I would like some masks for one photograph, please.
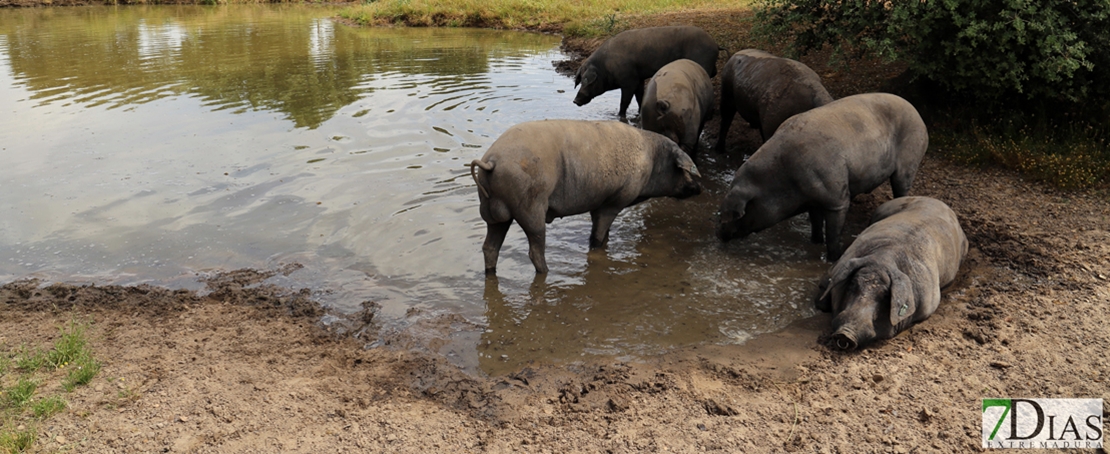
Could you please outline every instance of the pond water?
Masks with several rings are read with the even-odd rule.
[[[707,156],[700,164],[708,191],[686,202],[660,198],[626,210],[614,224],[608,250],[588,252],[589,215],[558,219],[548,227],[547,257],[552,273],[536,282],[522,231],[514,225],[503,249],[496,279],[485,279],[480,248],[485,231],[468,165],[513,123],[549,118],[615,119],[619,95],[615,90],[581,108],[573,105],[573,80],[554,72],[552,61],[563,59],[557,35],[460,29],[353,28],[332,22],[334,8],[287,6],[155,6],[0,9],[0,276],[0,283],[28,277],[72,283],[151,284],[204,291],[198,276],[239,268],[275,269],[294,262],[304,266],[269,283],[312,290],[315,298],[339,312],[356,311],[362,301],[378,301],[383,332],[408,334],[420,347],[442,353],[467,370],[498,373],[532,362],[568,362],[595,355],[635,358],[697,343],[739,343],[813,313],[809,299],[824,265],[821,246],[809,244],[806,221],[800,218],[744,240],[722,245],[713,236],[712,219],[738,158]]]

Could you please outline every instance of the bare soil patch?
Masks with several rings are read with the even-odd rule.
[[[210,294],[148,287],[104,287],[15,282],[0,287],[0,346],[44,345],[58,335],[58,326],[74,318],[91,321],[91,345],[106,365],[90,385],[66,395],[70,408],[43,424],[33,452],[529,452],[949,452],[978,450],[981,397],[1084,397],[1110,399],[1110,204],[1104,194],[1058,191],[1002,170],[965,168],[944,162],[933,149],[926,157],[912,192],[946,201],[957,213],[973,247],[957,282],[948,289],[937,314],[894,339],[849,354],[830,350],[820,343],[829,319],[821,315],[740,346],[698,346],[643,361],[528,368],[497,377],[468,376],[440,358],[409,350],[366,348],[356,334],[374,330],[373,307],[327,329],[319,324],[321,310],[302,292],[259,285],[272,271],[237,271],[209,278]],[[813,62],[835,96],[874,90],[900,71],[886,65],[854,65],[849,73]],[[742,48],[745,12],[663,15],[653,23],[690,23],[704,27],[733,52]],[[737,123],[728,149],[748,153],[760,145],[757,132]],[[864,217],[891,195],[887,187],[855,199],[851,216]]]

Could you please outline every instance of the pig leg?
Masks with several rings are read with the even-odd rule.
[[[811,224],[811,242],[815,244],[825,243],[825,238],[823,232],[824,217],[822,209],[813,209],[808,212],[809,220]]]
[[[916,168],[912,169],[914,170],[904,172],[900,170],[895,172],[892,176],[890,180],[893,196],[895,198],[903,197],[907,195],[912,185]]]
[[[714,150],[720,153],[725,151],[725,143],[731,123],[736,113],[736,110],[729,96],[722,95],[720,107],[720,126],[717,143]]]
[[[683,148],[692,159],[696,157],[697,150],[699,143],[700,127],[696,130],[688,126],[683,141],[686,146]]]
[[[827,261],[834,262],[839,259],[844,250],[840,240],[842,229],[846,219],[848,209],[846,205],[845,208],[838,210],[824,210],[823,215],[825,222],[827,254]]]
[[[496,271],[496,265],[499,255],[499,251],[502,246],[508,230],[512,223],[512,219],[502,223],[491,223],[487,222],[487,235],[483,246],[483,250],[485,262],[485,273],[488,275],[495,275]]]
[[[610,228],[620,210],[608,210],[599,209],[590,212],[592,220],[592,229],[589,246],[591,249],[604,247],[607,243]]]
[[[635,93],[636,90],[622,87],[621,90],[621,96],[619,112],[619,116],[622,120],[626,119],[627,110]]]
[[[530,216],[518,218],[517,221],[524,231],[527,237],[529,244],[529,256],[536,270],[536,274],[546,274],[548,271],[545,258],[545,245],[546,225],[544,215],[538,216]],[[546,207],[543,208],[540,213],[546,212]]]

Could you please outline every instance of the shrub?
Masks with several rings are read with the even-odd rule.
[[[792,52],[801,54],[828,44],[836,50],[836,55],[861,56],[867,54],[906,62],[913,73],[931,80],[952,91],[972,94],[981,99],[998,100],[1015,93],[1026,97],[1075,102],[1092,96],[1103,100],[1110,91],[1110,78],[1104,75],[1110,68],[1110,0],[950,0],[926,1],[825,0],[760,0],[757,10],[760,33],[789,37]]]

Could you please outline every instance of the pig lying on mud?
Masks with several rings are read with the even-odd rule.
[[[706,71],[694,61],[686,59],[680,59],[666,65],[657,72],[648,83],[645,90],[644,103],[641,110],[641,121],[644,129],[660,133],[674,141],[690,155],[695,156],[701,131],[711,112],[714,97],[712,83]]]
[[[754,128],[759,129],[763,140],[768,140],[785,120],[794,115],[829,103],[834,100],[822,84],[819,76],[805,64],[791,59],[777,57],[761,50],[745,49],[734,54],[726,63],[722,71],[720,111],[721,118],[718,139],[715,149],[719,152],[724,151],[727,134],[736,112]]]
[[[549,120],[523,123],[512,127],[496,140],[482,158],[471,163],[471,173],[479,189],[480,213],[487,226],[487,235],[483,247],[486,274],[495,274],[499,252],[512,221],[516,220],[526,234],[529,242],[529,256],[538,274],[546,273],[545,248],[546,224],[559,217],[589,212],[592,218],[591,249],[606,245],[611,224],[622,209],[653,197],[669,196],[681,199],[699,194],[702,187],[693,177],[701,177],[691,158],[672,141],[659,134],[614,121]]]
[[[926,127],[915,108],[902,98],[890,94],[872,93],[847,97],[792,117],[736,171],[733,181],[719,211],[717,235],[723,241],[761,231],[781,221],[803,212],[809,213],[812,230],[812,242],[826,242],[828,261],[835,261],[843,252],[840,236],[852,197],[857,194],[868,193],[889,179],[895,198],[907,195],[928,144]]]
[[[622,32],[606,41],[584,61],[575,76],[575,87],[581,86],[574,100],[575,105],[581,106],[590,102],[593,98],[613,89],[621,89],[619,116],[624,119],[632,97],[636,97],[638,105],[643,106],[644,82],[666,64],[679,59],[689,59],[701,65],[710,77],[715,76],[719,48],[714,40],[701,28],[690,26],[668,26],[636,29]]]
[[[884,203],[873,213],[870,226],[861,233],[822,280],[821,293],[816,301],[816,308],[834,314],[832,342],[839,348],[850,350],[876,339],[890,339],[913,324],[924,320],[934,313],[940,303],[941,289],[953,281],[968,250],[968,242],[954,212],[943,202],[928,197],[903,197]]]

